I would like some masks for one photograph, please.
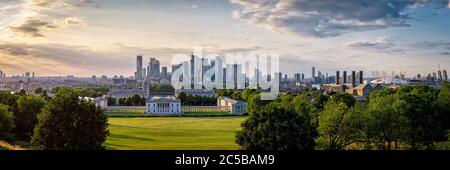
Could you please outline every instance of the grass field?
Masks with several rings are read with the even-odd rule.
[[[235,132],[240,129],[240,125],[247,117],[204,117],[200,118],[192,117],[171,117],[149,118],[119,118],[109,117],[109,123],[110,135],[105,143],[107,149],[132,150],[235,150],[239,148],[235,141]]]
[[[0,150],[7,150],[7,149],[0,146]]]
[[[147,115],[143,113],[133,112],[106,112],[105,114],[109,117],[160,117],[156,115]],[[233,116],[228,112],[186,112],[181,115],[182,116],[189,117],[193,117],[218,116]],[[177,117],[177,115],[172,115],[172,117]]]
[[[144,113],[132,112],[106,112],[105,114],[110,117],[134,117],[145,116],[145,114]]]

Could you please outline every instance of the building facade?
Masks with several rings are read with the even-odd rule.
[[[147,107],[146,114],[155,114],[159,115],[172,114],[182,114],[181,108],[181,104],[180,100],[176,99],[175,96],[154,96],[149,98],[148,97],[146,105]]]
[[[227,97],[219,97],[217,103],[218,107],[229,107],[230,113],[231,114],[241,115],[247,112],[247,106],[246,102],[239,100],[234,100]]]

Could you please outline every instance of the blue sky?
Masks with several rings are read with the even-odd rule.
[[[194,46],[202,46],[206,52],[227,53],[238,53],[259,52],[280,54],[282,72],[290,74],[300,72],[309,76],[311,67],[315,66],[319,70],[333,74],[337,70],[362,70],[369,72],[374,70],[392,72],[406,71],[410,77],[418,73],[424,74],[437,71],[437,64],[448,70],[450,66],[450,11],[449,0],[351,0],[345,1],[325,0],[321,1],[303,0],[169,0],[161,1],[137,0],[0,0],[0,69],[9,74],[20,74],[27,71],[34,71],[39,75],[72,75],[89,76],[93,74],[100,75],[133,75],[136,54],[143,54],[146,60],[151,57],[159,58],[163,65],[169,65],[170,57],[177,53],[191,53]]]

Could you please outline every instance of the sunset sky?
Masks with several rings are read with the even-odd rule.
[[[170,58],[177,53],[191,53],[194,46],[201,46],[207,51],[219,53],[259,52],[280,54],[282,72],[290,74],[297,72],[305,73],[308,77],[313,66],[324,73],[334,74],[335,70],[394,71],[406,71],[409,76],[419,73],[423,74],[436,71],[439,63],[443,69],[450,69],[450,0],[263,0],[96,0],[0,0],[0,69],[10,75],[33,71],[38,75],[75,75],[80,76],[103,75],[118,75],[131,76],[135,69],[135,56],[142,53],[147,64],[150,57],[157,57],[164,66],[169,66]]]

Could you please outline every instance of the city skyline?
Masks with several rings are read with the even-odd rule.
[[[57,76],[72,75],[88,77],[94,75],[119,75],[132,76],[136,68],[136,55],[143,54],[143,64],[147,66],[148,58],[160,59],[161,66],[171,68],[170,57],[177,53],[191,54],[194,46],[202,46],[206,53],[244,53],[255,52],[280,54],[281,72],[290,76],[296,73],[302,73],[311,78],[311,68],[332,75],[338,70],[363,70],[369,77],[371,71],[406,71],[410,77],[420,74],[424,76],[428,73],[437,72],[439,63],[442,70],[448,70],[450,61],[450,42],[442,37],[450,37],[449,25],[450,5],[448,0],[431,0],[403,1],[399,0],[379,1],[346,1],[346,7],[340,7],[333,1],[324,1],[320,4],[310,0],[246,1],[241,0],[219,1],[180,0],[158,1],[132,0],[128,1],[108,0],[0,0],[0,69],[8,75],[20,75],[25,72],[35,72],[39,75],[52,75]]]

